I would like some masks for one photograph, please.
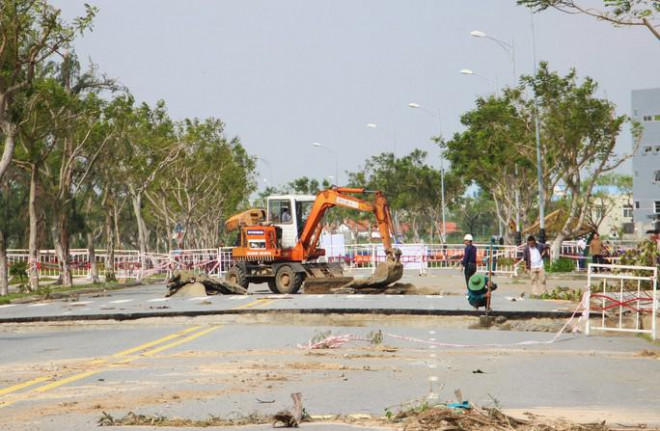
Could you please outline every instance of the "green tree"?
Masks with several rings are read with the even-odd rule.
[[[77,35],[90,28],[97,9],[85,4],[86,14],[73,20],[70,24],[63,21],[60,16],[61,11],[51,6],[44,0],[5,0],[0,3],[0,128],[3,140],[3,152],[0,161],[0,182],[8,168],[13,155],[18,126],[23,120],[22,109],[25,97],[30,95],[38,68],[60,49],[65,50]]]
[[[599,20],[609,22],[615,26],[619,27],[624,26],[641,26],[645,27],[660,41],[660,23],[658,17],[660,14],[660,0],[603,0],[603,8],[599,10],[577,0],[518,0],[517,3],[527,7],[537,12],[545,10],[552,7],[563,12],[572,13],[581,13],[595,18]]]
[[[551,169],[557,178],[565,184],[568,207],[567,218],[554,239],[552,246],[553,256],[558,258],[561,242],[565,239],[574,236],[579,232],[592,205],[591,195],[601,175],[612,172],[626,160],[631,157],[640,141],[636,138],[632,153],[620,155],[615,152],[615,146],[623,124],[631,120],[626,116],[616,114],[615,107],[610,101],[596,97],[597,83],[589,77],[579,80],[576,71],[572,69],[565,77],[549,70],[547,63],[542,62],[536,76],[523,76],[522,81],[538,98],[539,113],[542,125],[542,141],[544,145],[546,169]],[[633,122],[632,126],[634,136],[640,137],[639,125]]]
[[[531,107],[521,88],[503,90],[502,97],[477,98],[475,108],[461,116],[461,123],[466,127],[465,131],[454,135],[450,141],[440,143],[445,150],[445,155],[450,162],[452,173],[461,178],[467,183],[473,183],[490,195],[495,207],[495,215],[499,220],[500,224],[506,226],[505,236],[508,243],[513,241],[517,216],[521,218],[523,224],[530,223],[530,210],[536,202],[537,194],[533,120]],[[543,183],[552,188],[553,184],[546,171]]]

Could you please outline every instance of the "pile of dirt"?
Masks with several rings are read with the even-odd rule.
[[[227,295],[237,294],[242,295],[247,295],[247,290],[241,286],[223,279],[205,274],[197,274],[191,271],[183,270],[177,270],[173,272],[172,276],[167,282],[168,292],[165,296],[197,296],[214,295],[218,294]]]
[[[409,414],[404,412],[397,415],[393,420],[405,422],[404,431],[423,431],[438,430],[442,431],[457,430],[489,431],[500,430],[541,431],[607,431],[612,429],[603,423],[579,424],[563,420],[551,420],[529,414],[526,420],[517,419],[506,415],[497,409],[484,409],[480,408],[462,409],[451,408],[444,406],[440,406]]]

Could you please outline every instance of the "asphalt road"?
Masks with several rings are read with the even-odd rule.
[[[470,330],[478,322],[460,294],[407,296],[314,295],[276,296],[261,294],[239,297],[172,298],[164,301],[164,286],[147,286],[84,296],[68,301],[49,301],[0,307],[0,318],[8,320],[22,317],[67,316],[73,321],[44,323],[3,323],[0,328],[0,430],[89,430],[105,412],[117,418],[132,413],[204,420],[210,416],[237,417],[258,413],[266,416],[291,405],[290,393],[302,392],[305,409],[314,416],[350,414],[383,416],[386,411],[396,412],[412,400],[455,401],[454,389],[461,389],[464,398],[476,405],[495,405],[519,413],[526,410],[586,420],[604,419],[631,424],[642,422],[660,425],[660,347],[635,336],[588,336],[578,333],[533,332],[504,330],[507,326]],[[493,304],[498,311],[553,311],[571,309],[575,304],[525,300],[510,301],[503,289]],[[78,316],[134,314],[140,312],[163,312],[163,317],[122,321],[73,319]],[[350,341],[334,349],[304,349],[312,339],[329,335],[349,337]],[[395,308],[399,310],[463,310],[462,316],[408,314],[382,315],[379,311]],[[215,311],[198,317],[175,317],[167,312],[211,310]],[[357,429],[351,426],[304,424],[305,429]],[[378,330],[384,336],[381,344],[368,342]],[[289,311],[304,309],[320,311],[308,314]],[[360,313],[342,314],[345,309],[364,310]],[[544,327],[553,332],[562,321]],[[271,429],[270,424],[249,429]]]

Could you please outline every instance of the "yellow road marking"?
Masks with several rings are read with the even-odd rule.
[[[112,355],[109,357],[121,357],[138,351],[147,349],[148,348],[162,343],[186,334],[197,330],[203,327],[201,326],[194,326],[196,327],[187,328],[156,340],[149,342],[143,344],[130,349],[125,350]]]
[[[272,299],[257,299],[255,301],[232,308],[235,309],[241,309],[254,308],[258,308],[269,304],[275,301]]]
[[[151,356],[162,351],[179,345],[195,339],[216,330],[221,328],[223,326],[214,326],[207,329],[196,333],[192,335],[182,339],[174,342],[145,352],[143,356]]]
[[[133,353],[146,350],[142,356],[152,356],[167,349],[169,349],[193,340],[221,328],[223,326],[215,326],[199,331],[203,326],[199,325],[193,327],[187,328],[153,341],[110,355],[109,358],[125,358],[118,363],[127,363],[139,358],[140,356],[127,356]],[[29,390],[42,393],[61,386],[94,375],[104,370],[101,369],[87,371],[34,388]],[[0,396],[12,393],[38,384],[51,379],[51,376],[42,376],[31,380],[8,387],[0,389]],[[255,307],[262,307],[274,302],[273,298],[255,301],[235,307],[233,309],[241,309]],[[198,332],[168,344],[151,349],[150,348],[190,333],[198,330]],[[88,362],[89,365],[99,365],[108,363],[108,359],[96,359]],[[12,401],[0,402],[0,408],[6,407],[28,397],[24,397]]]
[[[272,299],[265,299],[267,300],[263,300],[259,303],[257,304],[252,308],[262,308],[274,302],[276,300]]]
[[[42,382],[50,379],[52,377],[46,376],[41,376],[43,377],[38,377],[31,380],[8,387],[0,389],[0,396],[14,392]]]
[[[34,391],[39,392],[44,392],[56,388],[65,384],[79,380],[90,376],[99,373],[102,369],[96,369],[98,370],[93,370],[77,374],[45,385],[39,387],[34,389]]]

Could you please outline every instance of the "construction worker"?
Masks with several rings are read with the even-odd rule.
[[[464,254],[461,263],[463,267],[464,271],[465,279],[467,287],[469,288],[469,281],[471,276],[476,273],[477,265],[477,252],[476,248],[473,244],[473,236],[470,234],[466,234],[463,241],[465,246]]]
[[[474,307],[478,309],[480,307],[486,307],[489,303],[489,299],[491,296],[491,292],[497,289],[497,284],[493,283],[488,277],[480,273],[475,273],[470,279],[468,283],[468,302]]]

